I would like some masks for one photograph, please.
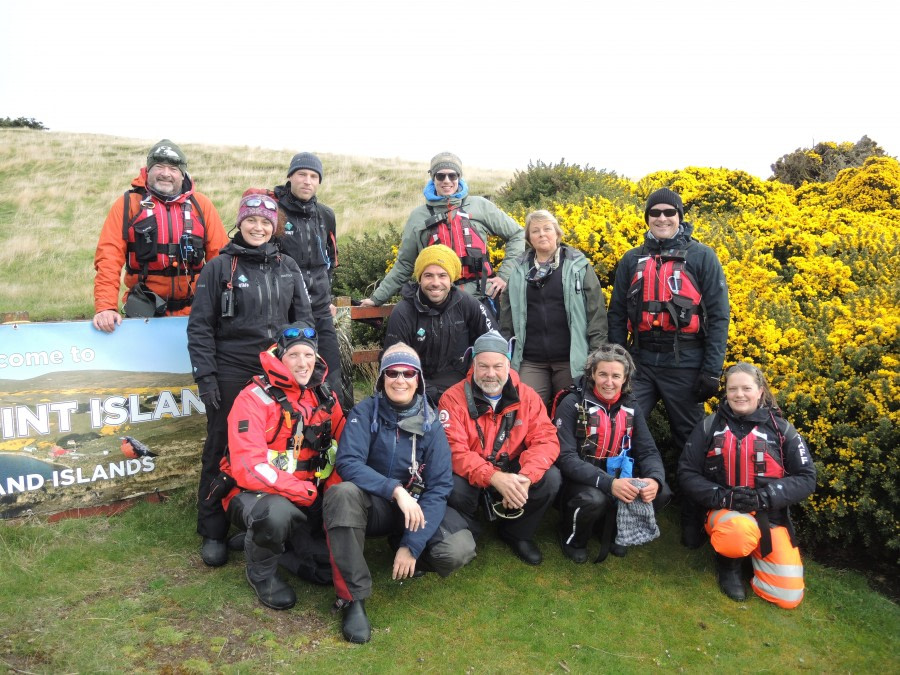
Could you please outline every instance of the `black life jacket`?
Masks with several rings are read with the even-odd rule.
[[[205,264],[207,232],[202,211],[193,193],[170,202],[163,202],[143,189],[132,189],[123,194],[123,237],[127,244],[126,267],[128,274],[137,274],[142,282],[149,275],[171,277],[190,274],[192,281]],[[131,216],[131,207],[135,202],[130,195],[137,195],[138,212]]]
[[[429,245],[442,244],[452,249],[460,259],[462,268],[459,283],[475,280],[479,282],[478,294],[484,294],[486,279],[493,273],[487,252],[487,244],[471,222],[469,214],[462,210],[464,203],[456,207],[448,205],[447,216],[428,226],[430,233]],[[433,217],[435,212],[432,206],[427,207]],[[428,221],[435,221],[434,217]]]

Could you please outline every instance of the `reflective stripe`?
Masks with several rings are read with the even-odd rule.
[[[711,511],[708,518],[708,522],[710,529],[714,528],[716,524],[723,524],[735,518],[743,518],[748,519],[756,524],[755,518],[751,515],[725,509],[718,509],[720,510]]]
[[[752,561],[754,569],[764,574],[790,578],[794,577],[803,578],[803,565],[794,565],[780,564],[762,559],[757,559],[754,557]]]
[[[762,580],[757,577],[751,580],[751,585],[758,594],[767,599],[766,596],[770,596],[773,598],[787,602],[798,603],[802,600],[804,592],[804,588],[796,589],[787,589],[775,586]]]
[[[571,534],[566,538],[565,543],[567,545],[571,545],[571,542],[574,538],[576,533],[577,523],[577,518],[581,507],[577,507],[573,515],[572,528]]]

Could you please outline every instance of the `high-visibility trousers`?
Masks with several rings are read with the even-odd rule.
[[[724,509],[709,511],[706,526],[714,550],[727,557],[740,558],[750,555],[754,573],[751,587],[758,596],[782,608],[791,609],[799,605],[803,598],[804,591],[803,568],[799,550],[792,544],[787,528],[780,526],[771,528],[772,551],[767,557],[762,556],[759,547],[761,535],[757,521],[751,514],[744,514]]]

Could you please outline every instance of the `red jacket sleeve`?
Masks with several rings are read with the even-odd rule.
[[[465,379],[450,388],[443,394],[439,402],[440,414],[439,416],[450,446],[453,472],[466,479],[471,485],[484,488],[489,486],[491,477],[498,469],[487,460],[480,443],[473,421],[469,416],[465,400],[464,385]]]
[[[544,402],[530,386],[519,384],[520,409],[518,417],[524,424],[524,449],[518,458],[521,466],[519,473],[530,479],[533,484],[541,480],[546,472],[559,456],[560,448],[556,429],[550,420]]]
[[[220,250],[228,243],[229,239],[219,215],[215,207],[207,196],[198,192],[194,194],[203,214],[206,231],[206,260],[208,261],[217,256]]]
[[[251,384],[243,390],[236,400],[228,418],[228,437],[231,474],[239,486],[248,490],[282,495],[299,506],[309,506],[316,500],[317,491],[314,484],[296,477],[292,473],[273,466],[272,461],[275,451],[268,448],[267,439],[275,432],[281,413],[281,407],[274,401],[257,385]]]

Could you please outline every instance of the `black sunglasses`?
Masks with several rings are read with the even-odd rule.
[[[650,209],[647,214],[651,217],[657,218],[661,216],[664,216],[668,218],[674,216],[679,212],[675,208],[670,209]]]
[[[441,172],[434,175],[434,179],[438,182],[442,182],[446,180],[455,181],[458,179],[459,175],[454,172]]]

